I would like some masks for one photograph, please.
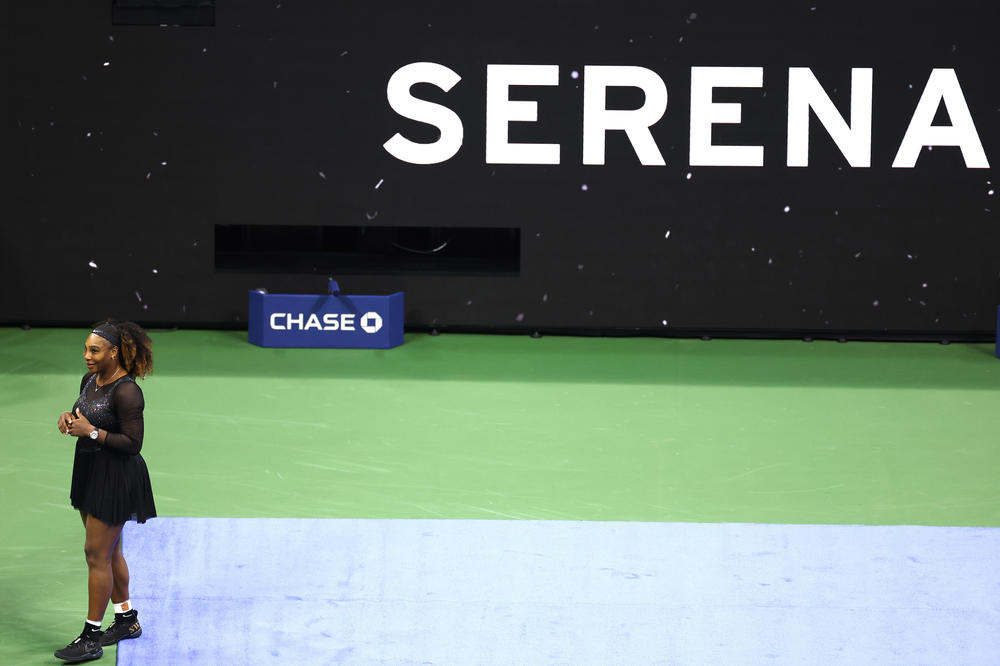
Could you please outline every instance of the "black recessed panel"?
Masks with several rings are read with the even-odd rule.
[[[249,225],[215,225],[215,266],[218,271],[255,272],[357,274],[390,273],[489,274],[517,274],[520,266],[520,230],[515,228],[400,227]]]
[[[215,26],[215,0],[112,0],[112,24],[117,25],[191,26]]]

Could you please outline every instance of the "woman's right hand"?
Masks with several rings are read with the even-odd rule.
[[[57,426],[61,434],[68,434],[69,432],[70,424],[72,420],[72,414],[69,412],[63,412],[58,419]]]

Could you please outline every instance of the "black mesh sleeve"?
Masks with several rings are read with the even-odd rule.
[[[144,426],[143,416],[144,400],[141,389],[133,382],[127,382],[115,389],[113,405],[119,421],[120,432],[108,432],[105,439],[103,446],[128,454],[139,454],[142,445]]]

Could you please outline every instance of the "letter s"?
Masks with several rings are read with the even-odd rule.
[[[425,144],[413,142],[397,133],[382,145],[390,154],[402,161],[414,164],[433,164],[443,162],[454,156],[462,146],[464,132],[461,120],[455,112],[443,106],[413,97],[409,90],[414,84],[422,82],[430,83],[447,92],[462,79],[452,70],[440,64],[427,62],[417,62],[400,67],[389,79],[386,91],[387,99],[391,108],[401,116],[437,127],[441,134],[437,141]]]

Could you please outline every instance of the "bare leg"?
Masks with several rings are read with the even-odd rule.
[[[89,594],[88,619],[102,621],[113,588],[112,558],[115,547],[119,539],[123,525],[109,525],[92,516],[87,516],[86,527],[85,553],[89,572],[88,590]]]
[[[116,543],[111,562],[113,578],[113,587],[111,597],[112,603],[121,603],[129,599],[129,572],[127,564],[122,551],[122,545],[123,537],[120,535]]]

